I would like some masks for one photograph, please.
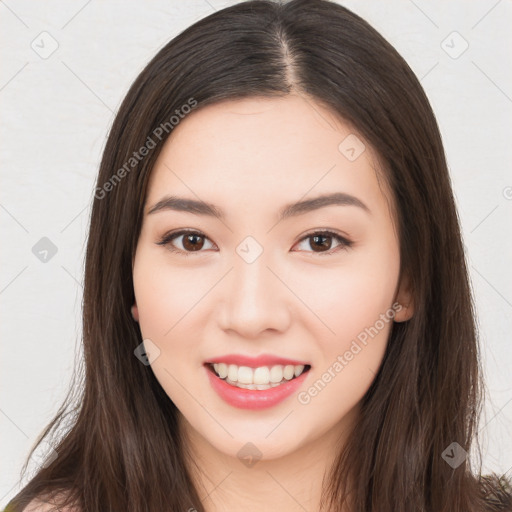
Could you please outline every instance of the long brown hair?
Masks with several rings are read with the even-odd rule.
[[[285,96],[293,91],[322,103],[355,127],[380,155],[396,206],[400,246],[401,274],[409,277],[415,312],[411,320],[393,325],[382,366],[362,402],[362,414],[326,480],[323,503],[328,511],[340,511],[347,496],[353,512],[463,512],[506,509],[507,496],[496,491],[498,485],[470,467],[483,395],[474,309],[458,219],[438,126],[428,100],[416,76],[395,49],[365,21],[341,5],[325,0],[293,0],[287,3],[253,0],[228,7],[196,22],[161,49],[135,80],[122,104],[111,129],[100,166],[87,241],[83,305],[83,345],[85,370],[77,366],[76,394],[70,394],[40,439],[51,443],[59,456],[39,471],[8,505],[8,510],[19,512],[33,499],[63,492],[82,512],[152,512],[205,510],[185,466],[186,447],[177,428],[177,409],[157,381],[150,367],[139,363],[133,352],[142,341],[139,327],[129,312],[134,300],[132,263],[140,230],[148,180],[159,151],[172,130],[171,119],[187,105],[197,108],[226,99]],[[452,445],[468,454],[461,464],[453,468],[442,454]],[[150,140],[154,143],[145,156],[131,161]],[[491,491],[504,498],[502,504],[489,505]],[[63,430],[64,420],[73,413],[71,424]]]

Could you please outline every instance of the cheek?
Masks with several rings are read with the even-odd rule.
[[[154,336],[163,339],[171,338],[173,327],[177,323],[191,311],[208,289],[208,283],[205,279],[205,274],[199,275],[176,266],[172,266],[158,260],[162,258],[154,258],[141,254],[140,259],[136,261],[133,274],[134,288],[139,314],[139,324],[143,335],[149,337]],[[171,331],[168,335],[164,336],[170,329]]]
[[[325,332],[322,339],[331,339],[334,343],[343,344],[358,336],[364,329],[375,324],[386,312],[391,315],[390,308],[393,302],[399,271],[398,255],[393,251],[381,251],[377,250],[352,254],[343,265],[336,268],[324,269],[315,269],[305,275],[296,274],[293,289],[299,291],[307,305],[318,316],[308,315],[309,319],[315,317],[317,326],[315,330],[322,328]]]
[[[316,338],[321,359],[315,377],[320,379],[318,388],[328,387],[326,392],[319,393],[319,404],[327,403],[334,401],[347,410],[361,399],[375,378],[383,358],[393,323],[392,305],[399,272],[399,257],[395,247],[384,250],[376,245],[373,251],[361,252],[350,259],[350,263],[323,274],[317,272],[309,275],[307,279],[296,280],[296,286],[303,289],[308,305],[316,315],[307,315],[307,329],[318,334]],[[318,286],[310,286],[313,281]]]
[[[149,339],[159,347],[159,355],[151,364],[151,368],[156,378],[171,400],[182,410],[187,410],[187,404],[190,405],[190,394],[186,391],[190,386],[188,371],[199,365],[197,340],[201,340],[201,326],[194,318],[194,307],[208,289],[207,283],[191,282],[192,273],[180,271],[178,267],[172,267],[146,255],[141,251],[140,257],[136,262],[133,274],[134,288],[139,314],[139,325],[143,339]],[[200,398],[201,390],[196,388],[193,395]]]
[[[383,277],[378,281],[367,273],[352,273],[348,275],[340,275],[339,280],[331,282],[330,287],[332,294],[327,296],[317,292],[314,296],[309,296],[314,304],[312,308],[329,328],[329,331],[316,317],[311,319],[308,329],[318,333],[316,340],[319,359],[311,386],[299,398],[299,402],[303,404],[312,403],[310,413],[321,415],[327,410],[336,411],[336,417],[341,417],[348,413],[363,397],[375,379],[384,356],[393,321],[391,308],[394,288],[394,283],[388,283],[388,279]]]

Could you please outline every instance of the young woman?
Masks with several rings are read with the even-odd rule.
[[[366,22],[342,6],[323,0],[295,0],[285,3],[246,1],[215,13],[195,23],[159,51],[130,88],[111,129],[98,176],[87,247],[83,310],[84,390],[76,402],[70,398],[46,430],[43,439],[51,440],[69,411],[76,413],[70,426],[53,444],[57,453],[7,506],[9,511],[205,511],[470,512],[512,509],[509,482],[494,475],[482,476],[473,458],[482,390],[476,328],[459,224],[437,122],[417,78],[395,49]]]

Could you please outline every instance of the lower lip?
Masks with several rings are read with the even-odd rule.
[[[265,409],[276,405],[283,401],[296,391],[303,383],[309,371],[303,373],[299,376],[278,386],[270,388],[266,390],[254,390],[239,388],[229,384],[219,377],[205,365],[205,369],[211,384],[214,389],[225,402],[232,406],[243,409],[250,409],[254,410]]]

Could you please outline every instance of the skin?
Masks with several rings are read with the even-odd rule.
[[[150,365],[159,382],[180,411],[179,421],[197,468],[189,466],[206,511],[319,511],[322,477],[332,461],[337,443],[342,443],[359,413],[359,403],[375,377],[383,357],[392,324],[390,320],[362,349],[307,404],[299,403],[296,393],[274,407],[257,411],[239,409],[226,404],[210,386],[203,363],[213,357],[229,353],[259,354],[269,353],[306,361],[312,366],[300,391],[308,390],[366,328],[373,325],[397,301],[403,306],[395,316],[396,323],[410,319],[414,311],[406,281],[399,283],[400,258],[389,193],[382,178],[378,179],[377,158],[370,146],[352,162],[337,148],[347,135],[357,132],[313,99],[293,94],[278,99],[254,98],[218,103],[191,112],[171,133],[152,171],[144,211],[144,219],[133,264],[135,298],[132,313],[139,323],[143,339],[150,339],[161,352]],[[367,205],[371,214],[358,207],[333,205],[277,222],[278,211],[286,204],[337,191],[354,195]],[[169,210],[147,215],[148,210],[167,193],[212,203],[226,211],[226,220]],[[183,228],[199,231],[206,237],[191,242],[201,249],[185,255],[156,244],[167,232]],[[250,265],[236,253],[237,246],[250,234],[263,247],[263,253]],[[307,234],[328,229],[354,242],[351,248],[343,248],[335,238],[327,238],[325,250]],[[263,454],[256,464],[248,468],[236,454],[249,441]],[[184,251],[185,236],[179,236],[168,244]]]

